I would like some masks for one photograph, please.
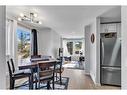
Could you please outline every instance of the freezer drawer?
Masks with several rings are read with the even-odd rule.
[[[121,86],[121,68],[115,67],[102,67],[101,70],[101,84],[105,84],[114,85]]]

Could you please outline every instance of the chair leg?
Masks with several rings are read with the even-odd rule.
[[[61,70],[59,74],[61,75],[59,75],[60,77],[60,85],[62,85],[62,81],[61,74]]]
[[[50,89],[50,81],[48,81],[47,84],[47,89]]]
[[[31,77],[29,75],[29,89],[31,89]]]
[[[38,87],[40,90],[40,80],[38,83]]]
[[[10,78],[10,89],[12,89],[12,80]]]
[[[53,79],[52,85],[53,89],[55,89],[54,84],[54,76]]]
[[[57,80],[57,71],[56,73],[56,82]]]
[[[36,76],[35,78],[35,89],[37,89],[37,84],[38,80]]]
[[[13,85],[12,83],[13,90],[15,85],[15,80],[13,80]]]
[[[15,80],[11,78],[10,81],[10,89],[14,89]]]

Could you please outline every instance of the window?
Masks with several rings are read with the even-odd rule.
[[[17,36],[17,46],[18,50],[17,48],[18,63],[19,64],[23,63],[31,61],[30,60],[30,55],[31,45],[31,41],[30,30],[22,27],[18,27],[16,32]]]
[[[74,52],[76,54],[80,54],[82,47],[82,42],[81,41],[77,41],[73,43],[75,44],[74,48],[75,49]]]
[[[66,46],[67,44],[67,48],[68,52],[71,56],[73,53],[73,42],[67,42]]]
[[[72,39],[73,40],[64,39],[63,42],[63,51],[64,49],[63,54],[64,56],[77,55],[83,54],[84,48],[83,40],[81,39],[82,40],[78,39],[80,40]]]

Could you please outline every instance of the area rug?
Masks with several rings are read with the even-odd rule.
[[[66,90],[68,88],[69,78],[67,77],[62,77],[62,83],[61,85],[59,80],[57,81],[55,81],[55,89],[58,90]],[[29,90],[29,86],[24,84],[28,84],[28,82],[22,83],[25,85],[19,86],[18,86],[14,89],[19,90]],[[46,90],[47,88],[46,89],[46,84],[42,83],[40,85],[41,89],[39,90]],[[51,88],[50,88],[52,91],[52,84],[51,82],[50,85]],[[35,89],[35,84],[34,87]],[[38,90],[38,89],[37,88],[37,90]]]

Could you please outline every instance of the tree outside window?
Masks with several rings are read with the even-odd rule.
[[[30,55],[30,33],[31,32],[27,31],[21,29],[17,29],[17,33],[18,45],[18,58],[19,62],[22,61],[24,61],[28,59]]]

